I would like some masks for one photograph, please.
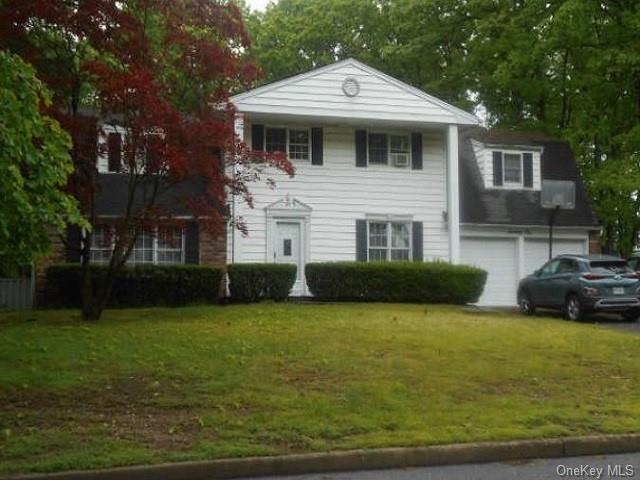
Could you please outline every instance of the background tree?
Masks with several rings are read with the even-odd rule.
[[[251,53],[265,73],[265,80],[275,80],[352,55],[398,78],[463,108],[479,108],[486,113],[487,125],[501,129],[538,130],[567,139],[571,143],[603,227],[603,241],[606,250],[626,255],[638,244],[640,165],[640,2],[633,0],[600,1],[585,0],[358,0],[352,6],[337,0],[282,0],[261,13],[249,15],[248,24],[254,43]]]
[[[99,186],[95,153],[96,137],[102,134],[82,116],[80,107],[87,103],[100,109],[100,119],[121,127],[125,131],[122,174],[126,176],[128,188],[125,210],[120,218],[113,220],[114,246],[104,281],[95,282],[90,275],[91,231],[86,231],[80,252],[83,266],[83,317],[91,320],[99,318],[108,300],[115,276],[127,260],[139,234],[168,216],[157,200],[183,182],[200,182],[204,193],[199,198],[182,198],[203,227],[219,233],[226,220],[224,206],[225,189],[251,204],[248,182],[257,179],[267,165],[293,173],[292,166],[284,156],[250,151],[234,133],[233,122],[235,111],[229,101],[229,92],[254,82],[256,69],[240,55],[249,45],[239,9],[232,4],[203,0],[177,1],[167,0],[133,0],[118,2],[103,0],[70,0],[58,2],[7,0],[0,11],[0,26],[6,34],[4,40],[36,65],[44,65],[40,71],[47,80],[50,62],[66,73],[49,81],[56,92],[56,112],[73,137],[74,176],[69,186],[80,202],[83,214],[94,227],[97,223],[95,201]],[[235,175],[226,175],[222,152]]]
[[[81,224],[81,217],[74,198],[61,192],[73,167],[69,154],[70,139],[57,122],[41,112],[41,105],[47,106],[51,104],[50,94],[44,85],[36,78],[34,69],[17,57],[0,50],[0,153],[0,190],[3,194],[0,210],[0,272],[7,274],[47,253],[50,246],[49,227],[63,233],[68,223]]]

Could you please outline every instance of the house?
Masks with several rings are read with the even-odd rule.
[[[515,305],[517,280],[540,266],[548,256],[546,239],[549,211],[540,208],[541,183],[550,178],[576,181],[576,209],[557,214],[554,253],[584,253],[596,247],[599,228],[567,142],[543,137],[486,132],[478,127],[478,118],[355,60],[348,59],[242,93],[232,98],[237,110],[236,133],[255,150],[286,151],[297,171],[293,179],[274,170],[275,189],[266,182],[252,183],[254,209],[230,197],[230,210],[247,224],[248,236],[229,228],[227,239],[227,262],[284,262],[298,265],[298,276],[291,295],[309,295],[303,272],[305,263],[322,261],[439,260],[477,265],[490,272],[480,304]]]
[[[147,265],[196,264],[224,266],[226,262],[226,231],[216,234],[202,227],[187,204],[188,199],[205,196],[205,187],[203,183],[191,178],[172,186],[157,197],[155,204],[161,213],[153,224],[139,233],[128,261],[129,265]],[[123,129],[103,120],[94,111],[83,112],[84,123],[88,125],[81,144],[96,157],[97,185],[94,204],[96,220],[91,238],[90,254],[92,263],[103,264],[108,262],[114,247],[115,219],[122,216],[127,209],[130,176],[123,172],[123,160],[125,133]],[[39,262],[36,269],[36,303],[41,305],[50,302],[44,273],[47,266],[57,263],[80,261],[80,248],[84,237],[78,227],[69,227],[64,243],[55,233],[51,237],[53,246],[51,255]],[[132,203],[133,211],[148,203],[147,196],[151,194],[152,186],[145,189],[144,185],[136,189],[136,196]],[[101,122],[99,130],[95,122]]]

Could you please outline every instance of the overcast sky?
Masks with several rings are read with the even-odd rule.
[[[245,0],[247,5],[253,10],[264,10],[265,6],[269,3],[270,0]]]

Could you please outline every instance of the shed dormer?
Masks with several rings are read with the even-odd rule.
[[[481,173],[485,189],[518,190],[541,191],[541,159],[543,148],[539,146],[527,145],[506,145],[483,143],[477,140],[472,140],[473,149],[480,173]]]

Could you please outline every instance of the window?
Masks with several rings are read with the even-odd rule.
[[[555,274],[558,268],[560,261],[558,260],[553,260],[549,262],[541,269],[541,276],[547,276]]]
[[[381,133],[368,133],[368,163],[374,165],[385,165],[389,164],[396,167],[408,167],[410,158],[410,143],[408,135],[401,135]]]
[[[137,235],[135,243],[131,253],[127,262],[134,264],[149,263],[154,263],[153,259],[154,243],[154,239],[153,232],[149,230],[145,230]]]
[[[291,130],[289,130],[289,158],[293,160],[309,160],[309,153],[310,149],[309,144],[309,130]]]
[[[272,152],[279,151],[287,154],[291,160],[309,161],[310,157],[310,134],[308,129],[297,129],[275,128],[266,127],[265,148],[267,152]]]
[[[184,241],[182,228],[177,227],[158,227],[157,246],[157,263],[162,264],[183,263]]]
[[[522,184],[522,162],[521,155],[512,153],[505,153],[503,166],[504,182],[506,184]]]
[[[401,222],[384,222],[372,221],[368,223],[368,238],[369,242],[368,257],[368,261],[388,261],[386,260],[398,261],[409,260],[411,256],[411,232],[409,223]]]
[[[183,229],[179,227],[161,227],[154,229],[149,229],[139,233],[128,260],[129,264],[175,264],[184,263],[184,256],[185,246]],[[97,263],[107,263],[111,257],[115,242],[115,233],[112,226],[99,226],[94,229],[91,240],[91,260]]]
[[[369,159],[368,157],[369,164],[381,164],[386,165],[388,162],[388,153],[387,136],[386,134],[370,133],[368,137],[368,149]]]
[[[267,152],[274,152],[278,151],[286,153],[287,151],[287,140],[286,142],[287,134],[287,130],[284,128],[266,128],[266,134],[265,147]]]
[[[103,226],[97,226],[92,233],[91,239],[90,258],[92,262],[101,263],[106,263],[110,260],[113,248],[112,228]]]

